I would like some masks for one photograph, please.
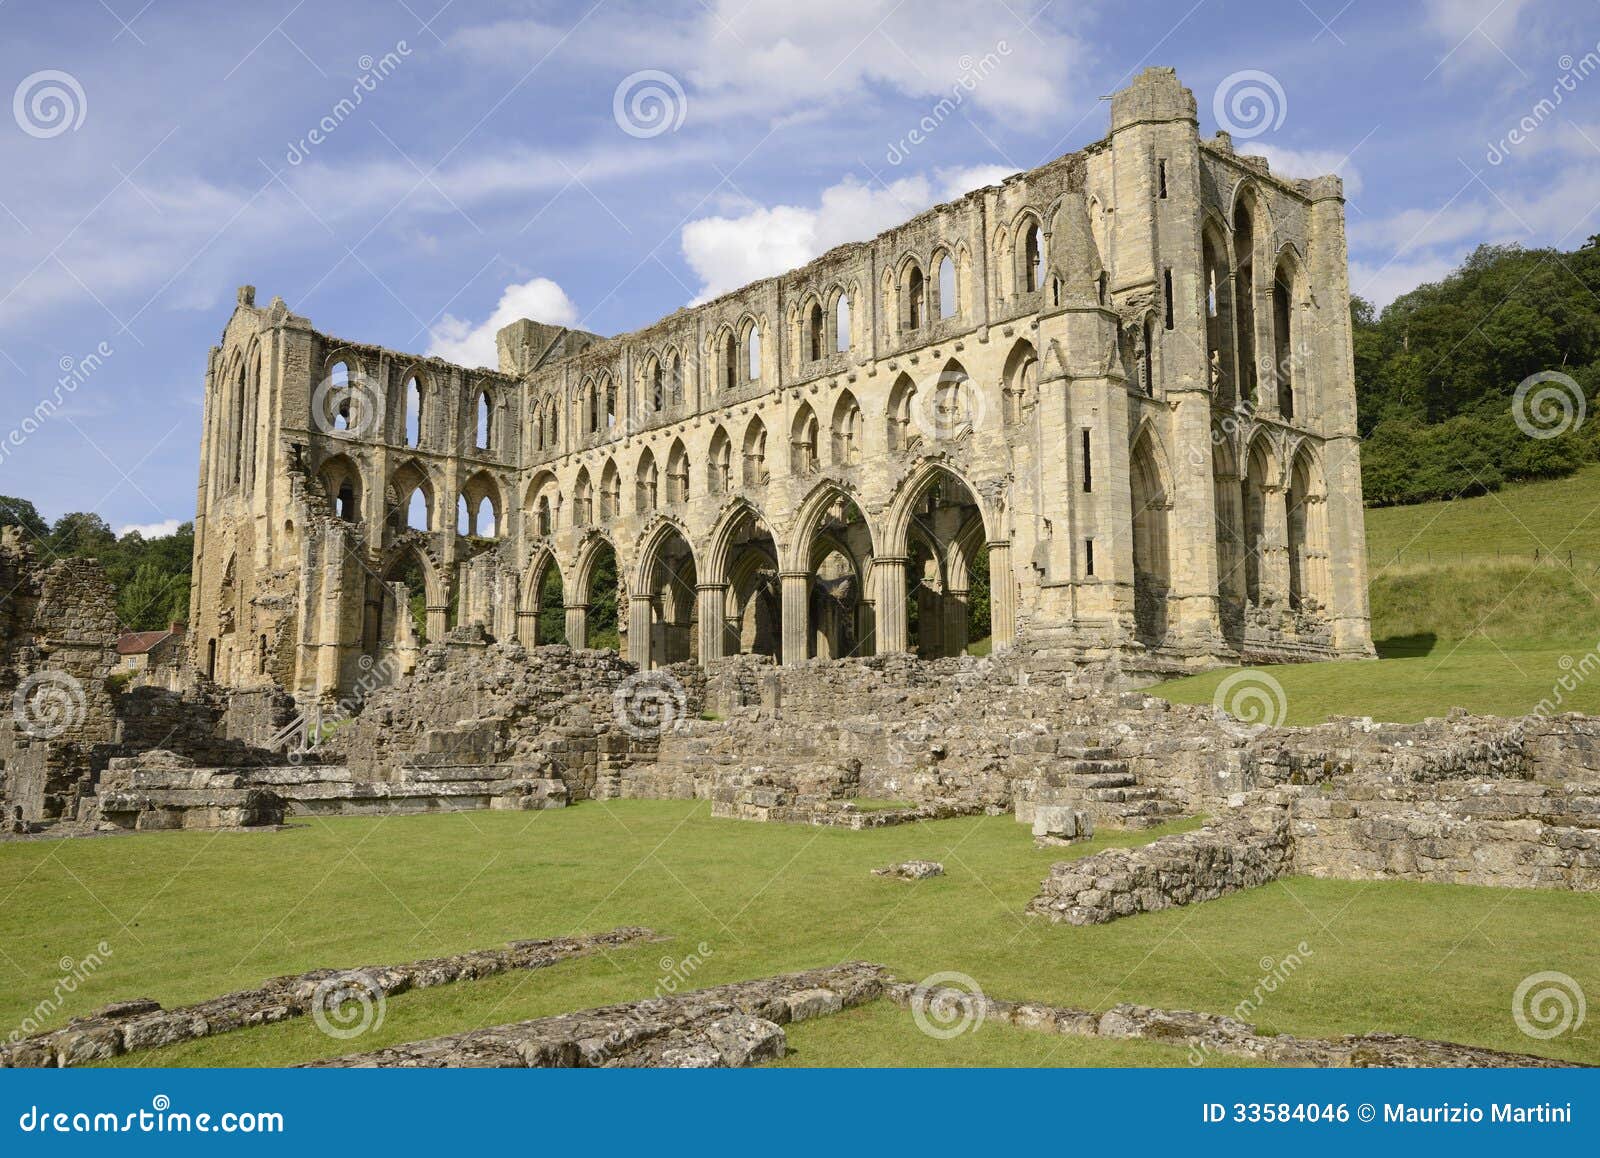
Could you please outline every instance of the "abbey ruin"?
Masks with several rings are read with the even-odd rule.
[[[189,639],[193,666],[228,687],[283,686],[304,703],[346,695],[373,671],[410,671],[422,644],[476,624],[496,641],[590,643],[598,559],[614,559],[621,652],[640,669],[755,652],[783,663],[910,651],[925,658],[962,655],[973,641],[969,593],[986,587],[991,645],[1039,671],[1103,664],[1144,677],[1232,661],[1355,658],[1371,655],[1342,194],[1337,177],[1285,181],[1219,136],[1200,139],[1194,98],[1170,69],[1150,69],[1111,99],[1111,133],[1091,146],[933,209],[886,233],[614,339],[525,319],[500,331],[498,368],[466,368],[324,334],[277,299],[261,308],[247,286],[208,364]]]

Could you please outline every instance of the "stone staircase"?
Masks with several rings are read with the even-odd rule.
[[[1113,749],[1075,738],[1058,746],[1055,759],[1041,766],[1031,780],[1018,780],[1015,804],[1017,821],[1032,824],[1037,807],[1050,806],[1073,809],[1089,817],[1097,828],[1147,828],[1164,824],[1185,814],[1182,806],[1161,787],[1142,785],[1125,760],[1117,758]]]

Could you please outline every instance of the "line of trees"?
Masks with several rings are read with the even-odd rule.
[[[193,523],[183,523],[170,535],[146,539],[136,530],[118,537],[100,515],[84,512],[66,513],[52,525],[41,516],[30,500],[0,495],[0,526],[19,526],[43,560],[83,557],[97,558],[116,591],[119,620],[125,629],[139,631],[164,629],[173,621],[187,619],[193,547]]]
[[[1576,251],[1483,245],[1442,282],[1424,285],[1396,299],[1379,314],[1361,298],[1352,299],[1356,379],[1365,497],[1370,505],[1404,504],[1487,493],[1512,480],[1563,476],[1600,457],[1600,418],[1594,404],[1600,388],[1600,238],[1598,234]],[[1552,371],[1569,376],[1578,393],[1567,392],[1571,416],[1564,433],[1535,439],[1519,427],[1512,410],[1517,386],[1533,375]],[[1559,413],[1553,409],[1537,425],[1542,432],[1561,428]]]

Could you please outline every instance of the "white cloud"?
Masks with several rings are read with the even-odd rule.
[[[130,524],[122,527],[116,532],[119,538],[136,532],[143,538],[147,540],[166,537],[175,533],[183,521],[175,518],[170,518],[158,523],[146,524]]]
[[[1386,264],[1371,264],[1352,260],[1349,272],[1351,293],[1366,299],[1381,309],[1399,296],[1425,283],[1440,281],[1459,264],[1458,258],[1425,257],[1410,261],[1395,260]]]
[[[1299,178],[1308,178],[1335,173],[1343,179],[1346,194],[1354,198],[1362,192],[1362,179],[1359,171],[1351,162],[1349,156],[1336,150],[1302,150],[1268,144],[1251,144],[1248,151],[1266,158],[1273,173],[1280,176]]]
[[[1446,69],[1460,70],[1470,63],[1488,57],[1504,61],[1506,53],[1514,58],[1519,45],[1519,18],[1533,0],[1424,0],[1424,24],[1436,36],[1450,55],[1441,62]]]
[[[546,278],[535,278],[527,282],[508,286],[488,319],[476,325],[448,314],[430,331],[430,342],[427,353],[469,367],[481,366],[496,367],[498,359],[495,341],[497,331],[507,325],[524,318],[555,325],[570,325],[578,319],[578,309],[558,284]]]
[[[867,240],[943,201],[953,201],[978,188],[997,183],[1015,171],[1007,167],[990,165],[936,170],[932,178],[919,172],[886,184],[868,185],[850,176],[823,190],[816,208],[789,205],[767,206],[752,205],[743,214],[707,217],[689,223],[682,229],[682,248],[686,261],[702,281],[696,302],[706,301],[762,278],[774,276],[803,265],[840,244]]]

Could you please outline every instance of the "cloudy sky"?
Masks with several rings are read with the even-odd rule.
[[[1595,0],[1117,0],[688,0],[684,1],[264,0],[247,6],[187,0],[0,0],[0,93],[12,91],[11,117],[0,120],[0,493],[32,498],[48,519],[82,508],[148,532],[192,515],[205,358],[244,282],[286,302],[327,332],[476,363],[491,361],[494,328],[522,315],[614,334],[880,230],[938,201],[1084,145],[1105,133],[1107,95],[1148,64],[1174,65],[1199,102],[1203,133],[1231,122],[1238,143],[1294,176],[1338,169],[1347,180],[1354,289],[1380,303],[1446,272],[1481,240],[1574,248],[1600,229],[1600,4]],[[953,91],[962,103],[918,144],[909,135]]]

